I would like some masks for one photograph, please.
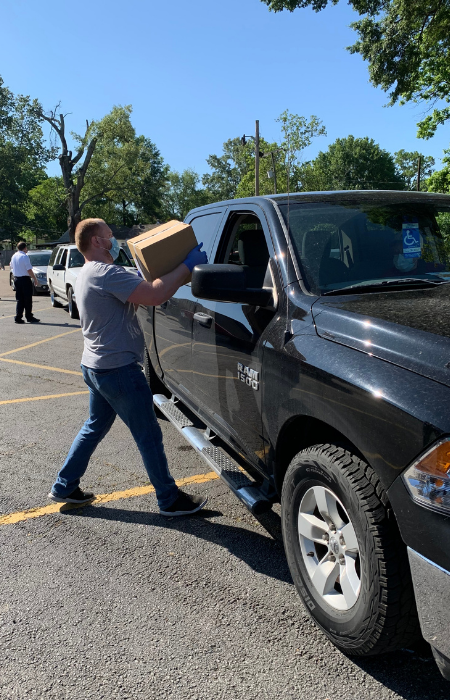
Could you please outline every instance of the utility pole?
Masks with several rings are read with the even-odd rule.
[[[259,153],[260,155],[259,144],[259,120],[256,120],[255,125],[255,196],[259,196],[259,164],[260,158]]]
[[[420,191],[420,187],[421,171],[421,158],[420,154],[418,158],[417,175],[417,188],[416,186],[417,191]]]

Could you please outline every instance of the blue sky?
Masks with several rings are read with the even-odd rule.
[[[445,125],[431,141],[416,139],[416,124],[425,108],[414,106],[386,108],[387,96],[369,83],[367,67],[359,56],[351,56],[345,49],[357,36],[348,26],[357,16],[344,1],[318,14],[308,10],[272,14],[260,0],[120,0],[80,0],[70,3],[56,0],[3,0],[1,9],[2,39],[0,46],[0,74],[11,91],[38,97],[46,109],[61,101],[70,129],[81,132],[86,119],[99,119],[116,104],[133,105],[132,121],[138,133],[151,137],[167,163],[177,171],[191,166],[201,174],[207,170],[206,158],[213,153],[221,154],[222,143],[231,137],[254,133],[254,120],[259,118],[262,136],[272,141],[281,137],[275,118],[286,109],[305,116],[316,114],[327,127],[327,136],[318,138],[303,156],[309,160],[337,138],[352,134],[357,137],[370,136],[386,150],[418,150],[439,160],[450,143]],[[49,171],[58,172],[57,162]]]

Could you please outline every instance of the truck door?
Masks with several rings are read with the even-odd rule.
[[[65,277],[66,269],[62,270],[53,270],[52,277],[52,281],[53,287],[58,296],[65,296]],[[57,256],[54,264],[66,266],[67,262],[67,248],[61,248],[61,250]]]
[[[261,377],[263,347],[261,341],[262,333],[272,319],[275,312],[246,304],[197,300],[194,317],[192,367],[196,396],[202,403],[212,425],[217,427],[217,432],[239,449],[244,451],[255,464],[263,465],[264,446],[261,413],[262,402]],[[258,208],[247,211],[231,206],[223,232],[216,244],[214,254],[214,263],[229,263],[245,266],[247,287],[262,287],[268,267],[269,258],[273,253],[267,222],[263,215],[257,216]]]
[[[191,293],[191,285],[188,283],[179,288],[172,298],[155,309],[155,340],[160,366],[164,373],[165,380],[174,393],[189,398],[192,392],[192,327],[196,301]],[[188,216],[185,222],[190,224],[193,228],[198,242],[203,242],[203,247],[209,258],[220,222],[225,212],[225,207],[220,209],[202,210],[201,214]]]

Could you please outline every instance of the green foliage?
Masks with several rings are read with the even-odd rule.
[[[54,240],[64,233],[67,228],[67,212],[65,206],[65,201],[66,195],[63,183],[61,177],[50,177],[45,179],[29,191],[28,196],[28,200],[25,209],[26,216],[31,238],[38,237],[42,239]]]
[[[444,149],[444,156],[442,160],[444,167],[440,170],[433,173],[426,181],[426,189],[430,192],[443,193],[447,194],[450,193],[450,149]],[[448,231],[450,241],[450,228]],[[449,219],[445,219],[446,223]]]
[[[243,147],[240,138],[236,137],[227,141],[223,145],[223,154],[220,156],[212,155],[207,158],[207,162],[211,170],[211,174],[205,174],[202,178],[202,183],[209,193],[213,201],[220,201],[236,198],[239,185],[242,179],[246,174],[251,166],[252,156],[254,153],[254,144],[249,142]]]
[[[426,180],[432,175],[435,162],[434,158],[430,156],[423,156],[417,151],[411,153],[402,149],[394,153],[394,160],[398,173],[405,183],[405,189],[410,190],[417,190],[417,184],[418,160],[421,155],[421,191],[427,191]]]
[[[200,188],[200,176],[192,169],[186,169],[182,173],[174,172],[169,172],[169,183],[165,197],[165,207],[164,218],[183,220],[189,211],[194,208],[204,205],[211,201],[211,197],[207,190]]]
[[[96,138],[97,142],[87,173],[80,206],[83,218],[94,216],[103,218],[112,224],[130,226],[136,223],[153,223],[161,217],[163,209],[162,197],[166,186],[168,170],[158,150],[151,140],[143,136],[137,136],[134,128],[131,123],[132,106],[115,106],[110,113],[101,120],[91,124],[85,136],[73,135],[80,146],[85,146],[87,141]]]
[[[293,114],[286,110],[275,120],[281,124],[283,137],[280,143],[271,143],[260,137],[260,152],[264,155],[260,156],[260,195],[272,194],[274,190],[274,179],[267,176],[274,163],[277,179],[277,192],[287,191],[287,173],[289,169],[291,191],[297,191],[299,187],[299,164],[303,150],[310,145],[315,137],[326,134],[325,128],[320,120],[314,115],[309,118]],[[253,196],[255,192],[255,141],[250,140],[243,146],[239,137],[224,142],[222,156],[212,155],[206,161],[213,172],[203,176],[202,182],[209,192],[212,202],[242,197]]]
[[[0,76],[0,238],[15,240],[19,238],[22,227],[27,223],[26,207],[29,191],[46,177],[44,167],[54,154],[45,145],[40,119],[37,115],[37,102],[25,96],[14,96],[4,85]]]
[[[368,137],[362,138],[357,138],[350,136],[338,139],[329,146],[327,152],[320,152],[317,158],[300,168],[301,191],[352,190],[381,189],[392,189],[401,190],[405,188],[405,180],[398,174],[393,157]]]
[[[450,104],[450,73],[449,69],[450,25],[450,0],[350,0],[349,3],[363,18],[351,25],[359,35],[358,40],[349,49],[351,53],[359,53],[369,64],[370,81],[390,94],[390,105],[399,102],[430,102],[433,107],[440,102]],[[286,9],[292,11],[298,8],[310,7],[316,11],[322,10],[329,4],[335,5],[339,0],[261,0],[276,12]],[[444,105],[437,107],[419,123],[418,137],[430,139],[439,125],[450,119],[450,108]]]

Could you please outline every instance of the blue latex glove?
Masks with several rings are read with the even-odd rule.
[[[199,245],[190,251],[183,263],[188,267],[191,273],[195,265],[206,264],[208,261],[207,256],[205,252],[200,250],[203,244],[204,243],[200,243]]]

